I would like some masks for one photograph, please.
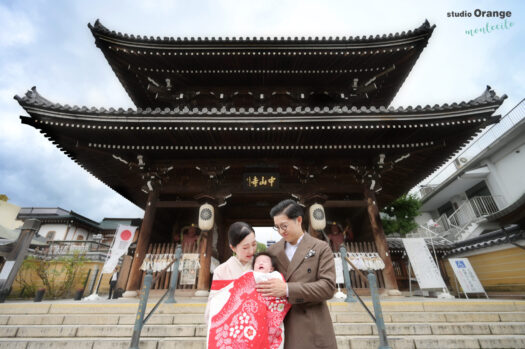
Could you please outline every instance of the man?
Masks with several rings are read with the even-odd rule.
[[[117,283],[119,272],[118,268],[116,268],[109,281],[110,286],[109,291],[108,299],[111,299],[113,294],[113,292]]]
[[[257,290],[264,296],[287,297],[292,306],[284,321],[285,327],[285,348],[289,349],[328,348],[337,348],[336,340],[332,322],[326,300],[332,298],[335,290],[335,268],[332,251],[327,243],[314,238],[303,232],[302,225],[304,212],[302,207],[293,200],[284,200],[272,208],[270,215],[274,221],[274,227],[282,237],[280,241],[270,247],[267,251],[277,259],[277,269],[284,275],[286,282],[279,279],[274,279],[257,284]]]

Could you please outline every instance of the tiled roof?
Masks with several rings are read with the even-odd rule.
[[[395,108],[391,107],[359,107],[355,106],[319,107],[273,108],[269,107],[251,108],[187,108],[157,108],[133,109],[111,108],[107,109],[82,106],[72,106],[51,102],[40,95],[34,87],[27,91],[23,97],[13,96],[22,107],[35,107],[75,114],[119,116],[154,116],[158,115],[163,116],[188,115],[202,116],[209,115],[312,115],[377,115],[408,116],[412,114],[461,111],[470,108],[490,106],[502,103],[508,95],[498,96],[488,85],[486,89],[480,97],[469,101],[457,103],[430,106],[402,107]]]
[[[521,229],[518,225],[513,225],[506,228],[487,233],[474,238],[454,243],[449,243],[441,241],[435,239],[432,241],[429,239],[425,239],[429,248],[432,249],[432,242],[437,253],[438,252],[448,256],[470,251],[489,247],[507,243],[512,243],[516,241],[525,239],[525,230]],[[403,253],[405,249],[401,238],[395,237],[387,237],[388,245],[391,253]]]
[[[292,44],[307,45],[311,44],[320,45],[345,45],[359,43],[371,43],[387,41],[396,41],[424,34],[430,35],[436,26],[432,25],[427,20],[419,27],[412,30],[381,35],[338,37],[288,37],[284,38],[272,37],[251,37],[224,37],[211,38],[205,37],[175,37],[145,36],[129,34],[114,31],[107,28],[97,19],[93,25],[89,22],[88,26],[91,30],[94,36],[102,35],[109,36],[116,39],[132,42],[141,43],[164,44],[183,46],[205,46],[222,44],[223,45],[233,44],[238,45],[281,45]]]
[[[116,230],[119,224],[127,225],[131,225],[135,224],[138,219],[134,218],[104,218],[99,224],[100,229],[103,230]]]
[[[440,241],[436,239],[430,240],[432,239],[425,239],[426,242],[429,249],[432,250],[432,244],[438,253],[445,253],[453,248],[453,244],[448,243]],[[387,242],[391,253],[403,253],[405,250],[402,240],[402,238],[398,237],[387,237]]]
[[[521,229],[517,224],[503,229],[498,230],[485,234],[483,234],[475,238],[459,242],[454,245],[454,248],[447,252],[447,254],[451,255],[473,250],[494,246],[507,243],[511,243],[516,241],[525,239],[525,230]]]

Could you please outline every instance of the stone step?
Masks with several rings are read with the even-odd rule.
[[[482,313],[495,312],[525,312],[525,301],[499,300],[436,300],[432,299],[418,300],[390,300],[386,299],[381,302],[382,309],[386,313],[409,313],[448,312],[454,313],[461,312],[478,312]],[[138,306],[138,300],[119,300],[102,302],[44,302],[40,303],[26,302],[11,302],[0,304],[0,314],[109,314],[135,314]],[[190,303],[186,301],[174,304],[160,304],[156,314],[204,313],[206,304],[202,302]],[[329,307],[332,313],[347,312],[366,313],[360,303],[349,303],[334,301],[329,301]],[[372,302],[366,299],[365,303],[372,310]],[[156,303],[148,303],[148,309],[152,308]]]
[[[472,324],[458,323],[436,323],[426,324],[422,323],[386,324],[387,334],[395,336],[417,335],[525,335],[525,323],[519,322],[508,322],[506,323],[476,323]],[[14,337],[18,338],[73,337],[131,337],[133,330],[133,325],[118,325],[114,326],[92,325],[25,325],[21,326],[5,325],[0,328],[0,338]],[[142,331],[142,337],[162,337],[166,338],[175,337],[206,337],[206,325],[145,325]],[[334,329],[337,336],[364,336],[377,334],[376,325],[363,323],[353,324],[334,323]]]
[[[489,335],[462,336],[454,335],[438,335],[430,336],[422,335],[420,336],[406,336],[400,337],[392,336],[388,338],[390,346],[394,349],[447,349],[451,348],[462,349],[514,348],[525,348],[525,335],[514,336],[504,335],[493,336]],[[129,349],[130,340],[118,338],[98,338],[94,337],[84,338],[70,338],[48,337],[50,338],[26,339],[0,339],[0,348],[5,349],[59,349],[63,348],[88,349]],[[202,349],[206,347],[204,338],[180,337],[178,338],[146,338],[140,341],[140,349]],[[375,336],[337,336],[338,349],[362,349],[377,348],[380,340]]]
[[[386,323],[428,323],[447,322],[452,323],[471,322],[525,322],[525,312],[426,312],[395,312],[391,313],[385,312],[383,316]],[[127,325],[134,324],[136,315],[127,314],[14,314],[9,315],[0,315],[0,325],[72,325],[81,324],[104,325]],[[202,313],[161,314],[155,313],[148,321],[149,325],[190,324],[204,324],[204,317]],[[369,314],[361,312],[331,312],[333,323],[372,323]]]
[[[394,301],[389,300],[381,301],[381,305],[383,312],[506,312],[525,311],[525,301],[519,301],[467,300],[436,300],[431,299],[423,301],[412,301],[408,300]],[[360,303],[329,302],[329,307],[332,312],[363,312],[365,311]],[[364,301],[370,310],[374,307],[371,301]]]

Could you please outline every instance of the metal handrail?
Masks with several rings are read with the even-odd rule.
[[[377,289],[377,278],[373,271],[369,269],[367,279],[364,275],[350,260],[347,256],[347,252],[345,247],[342,244],[340,248],[340,254],[345,257],[342,258],[343,272],[347,294],[346,302],[355,302],[351,295],[355,296],[371,317],[375,323],[377,328],[380,342],[378,349],[392,349],[388,344],[388,340],[378,292]],[[374,315],[352,287],[348,267],[345,261],[349,263],[354,270],[365,280],[367,280],[370,289],[374,311]]]
[[[418,233],[420,237],[434,239],[446,241],[444,242],[451,244],[453,242],[443,236],[439,233],[436,232],[429,228],[422,225],[419,225],[415,232],[410,232],[412,233],[407,234],[407,237],[417,237]],[[422,234],[418,232],[420,231],[418,230],[422,230],[428,235],[426,236],[421,236]],[[411,235],[408,234],[413,234]]]
[[[139,343],[142,329],[144,325],[151,316],[160,305],[164,299],[168,294],[170,295],[166,303],[176,303],[174,297],[175,289],[177,284],[179,264],[182,253],[182,249],[181,245],[176,246],[175,259],[168,264],[154,279],[152,269],[147,270],[144,278],[144,282],[139,304],[131,341],[129,349],[139,349]],[[149,314],[144,318],[151,285],[164,275],[167,271],[175,262],[173,273],[171,276],[170,287],[163,295],[151,310]]]

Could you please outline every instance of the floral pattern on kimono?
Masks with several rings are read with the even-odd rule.
[[[284,333],[282,323],[286,314],[291,306],[285,298],[271,297],[263,297],[255,290],[256,279],[261,280],[275,277],[275,273],[282,279],[281,273],[274,272],[272,276],[265,276],[261,278],[261,274],[250,271],[235,280],[217,280],[212,282],[212,290],[220,291],[211,301],[212,314],[208,326],[208,348],[234,349],[263,348],[277,349],[284,345]]]

